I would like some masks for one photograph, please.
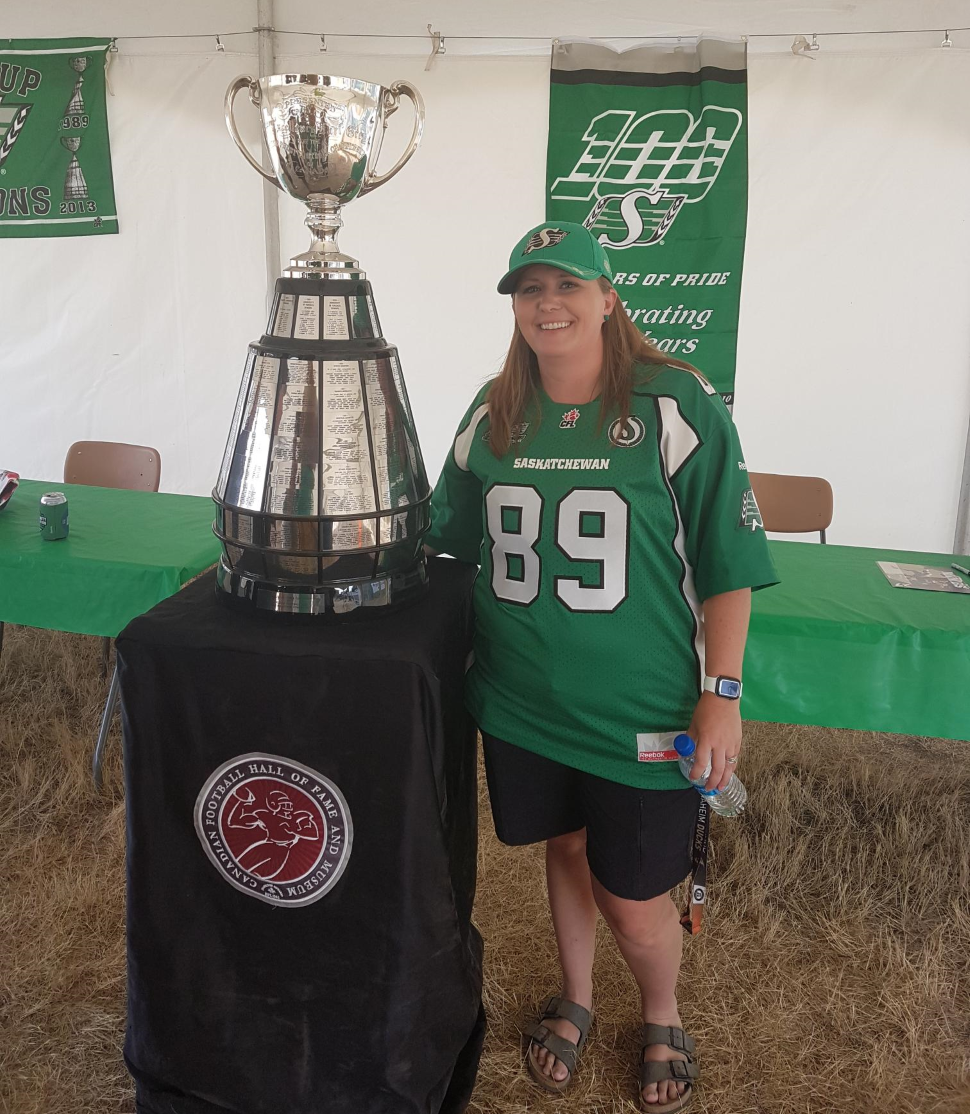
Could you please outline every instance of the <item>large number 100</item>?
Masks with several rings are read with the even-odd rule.
[[[559,501],[555,510],[555,542],[560,551],[571,560],[594,563],[598,568],[597,584],[587,585],[582,576],[555,576],[553,590],[555,597],[572,612],[612,612],[626,599],[628,587],[629,504],[616,490],[597,488],[574,488]],[[541,535],[544,501],[538,490],[530,485],[507,484],[491,486],[485,497],[487,526],[491,544],[492,590],[499,600],[528,607],[540,596],[541,560],[535,548]]]

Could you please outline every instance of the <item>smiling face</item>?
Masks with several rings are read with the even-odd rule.
[[[602,328],[604,315],[613,312],[617,298],[615,290],[603,291],[596,280],[583,280],[561,269],[542,264],[536,264],[524,269],[519,275],[513,299],[513,310],[519,329],[539,360],[567,357],[585,361],[602,351]]]

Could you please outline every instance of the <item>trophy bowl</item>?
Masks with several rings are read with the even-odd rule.
[[[228,132],[245,158],[263,177],[308,206],[307,224],[315,238],[309,252],[293,259],[287,275],[300,278],[307,269],[353,269],[357,261],[338,253],[335,234],[341,225],[339,206],[362,196],[393,178],[412,157],[423,136],[424,106],[420,93],[407,81],[398,81],[387,87],[357,79],[330,75],[283,74],[257,79],[241,75],[227,89],[225,110]],[[401,95],[411,98],[416,109],[412,137],[403,155],[389,171],[379,175],[375,170],[389,116],[398,110]],[[238,133],[233,114],[235,96],[247,88],[251,102],[260,112],[264,139],[274,172],[267,173],[246,147]]]

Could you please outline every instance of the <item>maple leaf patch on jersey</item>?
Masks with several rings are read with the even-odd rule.
[[[564,413],[561,420],[559,428],[563,429],[574,428],[581,415],[578,409],[572,408]]]

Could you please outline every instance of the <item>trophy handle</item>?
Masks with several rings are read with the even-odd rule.
[[[251,102],[258,110],[261,100],[261,94],[258,82],[247,75],[236,77],[227,90],[225,100],[225,117],[228,130],[237,147],[252,167],[256,170],[266,179],[282,190],[281,186],[275,174],[268,173],[252,155],[243,142],[237,131],[233,116],[233,104],[236,94],[244,88],[248,89]]]
[[[387,116],[397,109],[399,95],[403,94],[412,100],[415,110],[415,122],[410,142],[404,153],[395,165],[384,174],[370,174],[365,180],[359,193],[362,196],[393,178],[410,159],[420,144],[424,129],[425,111],[423,99],[419,91],[408,81],[401,80],[394,82],[388,89],[384,100]]]

